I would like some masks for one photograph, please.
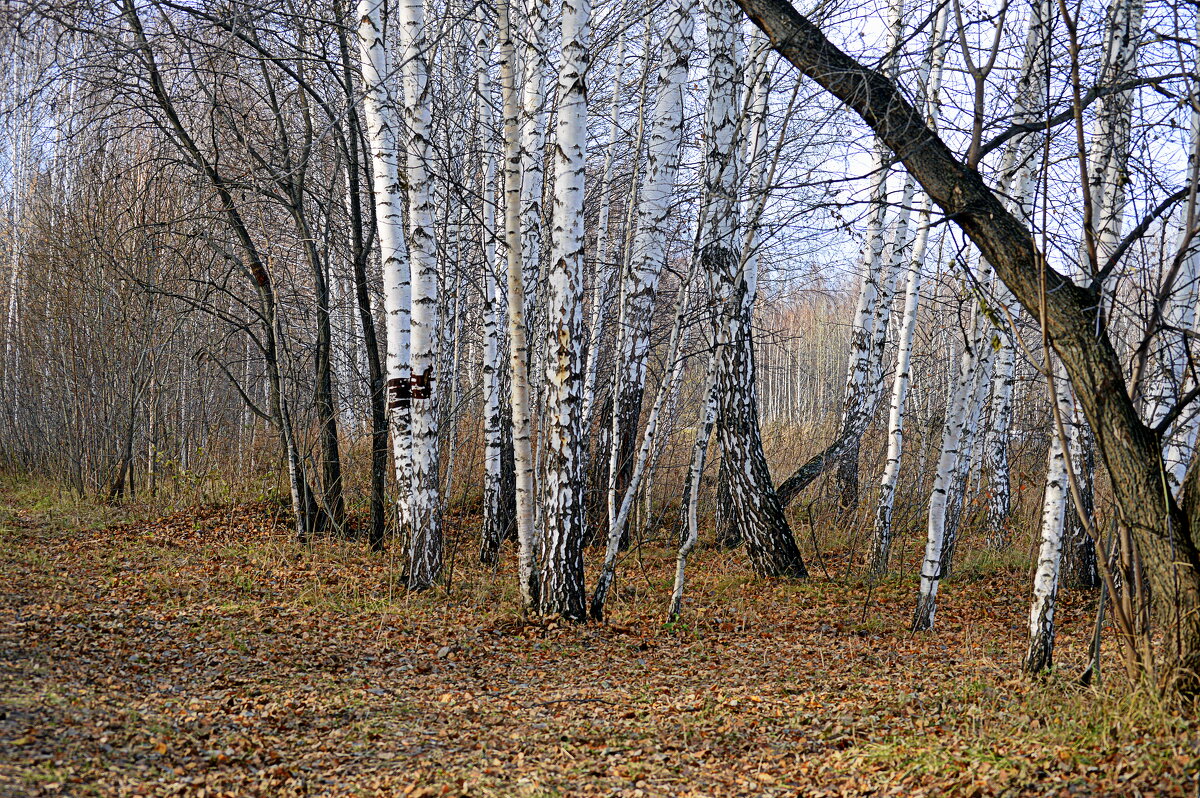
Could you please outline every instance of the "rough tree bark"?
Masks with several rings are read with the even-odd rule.
[[[742,79],[736,8],[730,0],[710,0],[705,4],[709,46],[709,96],[705,117],[704,207],[701,212],[702,226],[698,238],[700,263],[707,275],[711,295],[715,305],[714,342],[718,352],[717,377],[719,435],[729,477],[733,509],[754,571],[765,576],[808,576],[772,481],[762,447],[754,383],[751,321],[738,232],[739,220],[737,196],[742,174],[737,138]]]
[[[1123,366],[1098,317],[1102,285],[1079,286],[1047,264],[1030,230],[1008,211],[976,171],[962,163],[927,125],[890,80],[847,56],[784,0],[736,0],[769,36],[777,50],[801,71],[855,111],[898,156],[942,210],[972,239],[1022,306],[1035,315],[1043,308],[1047,336],[1065,367],[1108,470],[1123,523],[1129,526],[1137,542],[1151,588],[1166,619],[1164,653],[1171,688],[1192,693],[1200,687],[1200,557],[1193,539],[1193,526],[1200,523],[1200,468],[1191,467],[1184,481],[1181,502],[1163,490],[1165,470],[1158,436],[1139,417],[1126,385]]]
[[[548,283],[546,361],[546,410],[543,421],[544,474],[541,488],[545,526],[545,563],[542,576],[541,611],[577,621],[586,620],[583,560],[585,493],[582,416],[583,350],[584,181],[586,164],[587,102],[584,81],[590,55],[589,0],[564,0],[562,14],[562,52],[559,76],[551,258]]]

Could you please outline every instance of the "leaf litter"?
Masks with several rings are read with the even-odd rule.
[[[494,570],[471,562],[477,519],[453,516],[447,585],[419,595],[403,591],[396,555],[371,555],[358,543],[326,540],[300,548],[272,504],[189,508],[154,521],[131,521],[99,529],[61,528],[13,507],[1,527],[4,592],[0,613],[0,795],[216,796],[943,796],[1196,795],[1200,732],[1195,721],[1109,679],[1098,688],[1076,688],[1094,621],[1095,595],[1067,590],[1058,615],[1058,677],[1035,683],[1017,677],[1025,632],[1025,573],[1018,568],[945,582],[935,632],[913,636],[906,631],[915,589],[909,577],[892,577],[868,590],[843,557],[827,555],[833,578],[773,582],[749,576],[739,553],[703,549],[693,555],[684,618],[663,623],[673,569],[673,552],[649,546],[625,563],[606,626],[523,620],[517,611],[513,564]],[[1106,674],[1117,675],[1110,651]]]

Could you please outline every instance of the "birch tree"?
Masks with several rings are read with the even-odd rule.
[[[886,332],[895,287],[896,270],[883,259],[886,236],[888,156],[884,143],[875,140],[872,152],[872,174],[868,198],[868,214],[859,267],[862,275],[857,307],[851,329],[851,344],[837,453],[832,459],[838,462],[837,478],[840,501],[845,508],[856,504],[858,495],[858,461],[860,440],[875,411],[874,387],[871,378],[881,367],[883,352],[876,349]],[[886,40],[880,72],[894,77],[896,57],[904,29],[904,0],[889,0],[886,22]]]
[[[763,453],[754,388],[754,371],[750,316],[745,298],[747,290],[739,249],[737,192],[743,172],[737,139],[742,80],[736,9],[729,0],[710,0],[705,4],[709,49],[709,94],[705,114],[704,202],[698,239],[700,263],[708,278],[710,293],[715,304],[714,343],[719,355],[717,363],[718,425],[724,460],[729,463],[728,474],[737,526],[745,539],[752,566],[757,573],[770,576],[807,576],[807,571],[786,520]]]
[[[1030,641],[1022,666],[1027,673],[1039,673],[1050,669],[1052,664],[1055,606],[1059,580],[1060,563],[1062,558],[1064,522],[1067,510],[1067,442],[1054,430],[1051,435],[1040,529],[1040,543],[1033,587],[1033,598],[1030,614]],[[1054,414],[1060,419],[1069,419],[1074,403],[1064,379],[1052,379],[1051,387],[1057,407]],[[1056,369],[1056,377],[1062,378],[1061,366]]]
[[[892,541],[892,515],[903,449],[904,421],[911,371],[911,358],[919,306],[922,276],[931,223],[931,208],[927,197],[922,195],[918,211],[917,236],[909,256],[902,317],[898,338],[895,371],[889,408],[888,443],[885,466],[881,479],[880,494],[873,533],[870,572],[879,576],[887,571]],[[921,96],[924,100],[926,124],[936,131],[939,112],[939,95],[942,71],[947,50],[945,37],[948,15],[948,8],[944,5],[935,16],[930,35],[930,44],[923,68]],[[904,203],[907,208],[916,184],[911,175],[906,175],[904,193],[909,199]],[[898,261],[904,256],[904,249],[893,244],[890,257]]]
[[[573,621],[586,619],[583,576],[584,511],[583,433],[582,417],[583,353],[584,180],[586,167],[587,103],[584,81],[590,55],[589,0],[564,0],[562,14],[562,51],[559,75],[551,259],[548,284],[546,362],[546,412],[544,420],[544,478],[541,487],[545,518],[546,558],[542,576],[541,604],[543,613],[557,614]]]
[[[518,579],[523,608],[528,612],[538,609],[540,579],[538,574],[534,516],[535,488],[531,433],[530,380],[526,318],[526,299],[521,221],[523,173],[523,162],[520,135],[520,114],[517,54],[509,0],[497,0],[497,20],[500,33],[500,70],[503,105],[504,175],[504,236],[506,257],[509,351],[516,522],[518,541]]]
[[[679,164],[684,122],[683,91],[687,78],[693,34],[694,0],[679,0],[670,8],[659,69],[647,151],[647,175],[639,197],[631,257],[622,288],[621,318],[618,328],[618,364],[614,377],[616,388],[613,407],[610,472],[611,506],[617,506],[628,487],[632,464],[632,447],[641,413],[653,311],[659,283],[666,258],[668,222]],[[615,514],[611,514],[610,525],[615,522]]]
[[[491,79],[492,31],[485,5],[477,8],[477,23],[475,27],[475,81],[480,158],[480,248],[482,255],[483,324],[482,369],[484,425],[484,466],[483,511],[480,558],[484,563],[493,564],[497,561],[499,547],[509,534],[515,514],[515,487],[513,480],[511,412],[505,417],[503,346],[507,316],[507,297],[497,273],[503,273],[503,266],[497,259],[496,191],[497,161],[493,138],[495,124],[493,84]]]
[[[431,104],[426,56],[427,42],[423,0],[400,0],[397,11],[407,127],[406,169],[410,254],[413,277],[411,297],[411,421],[412,459],[411,502],[412,524],[409,542],[407,584],[415,590],[430,587],[441,571],[442,548],[438,477],[437,407],[434,401],[438,335],[437,252],[432,179]]]
[[[396,98],[387,81],[391,73],[381,13],[381,2],[362,0],[358,3],[358,39],[363,88],[363,115],[371,165],[371,188],[375,209],[383,284],[386,342],[387,400],[396,482],[398,486],[397,504],[401,535],[412,528],[411,492],[407,489],[412,483],[411,441],[410,332],[411,294],[409,258],[404,231],[404,199],[399,176],[399,151],[397,141],[401,125],[395,112]]]

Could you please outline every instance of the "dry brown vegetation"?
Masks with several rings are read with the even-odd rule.
[[[870,591],[839,551],[827,552],[809,581],[766,581],[748,576],[741,553],[701,549],[693,559],[685,618],[663,623],[673,557],[658,545],[632,550],[623,565],[608,626],[522,622],[509,562],[496,573],[473,564],[475,518],[452,518],[455,552],[443,589],[415,595],[403,592],[396,558],[371,556],[359,544],[325,541],[304,549],[293,544],[285,520],[271,504],[192,508],[155,520],[114,521],[120,513],[55,500],[27,482],[0,487],[4,593],[0,617],[0,795],[630,795],[1195,795],[1200,725],[1122,685],[1111,657],[1100,688],[1076,687],[1094,620],[1095,596],[1068,591],[1060,608],[1059,677],[1037,684],[1017,678],[1027,625],[1021,596],[1028,585],[1025,552],[998,559],[968,551],[958,577],[945,583],[936,633],[913,636],[906,631],[914,593],[911,564]]]

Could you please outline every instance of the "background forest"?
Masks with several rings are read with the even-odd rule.
[[[15,783],[120,793],[151,784],[240,795],[413,790],[514,793],[516,776],[552,793],[753,794],[815,787],[809,765],[832,746],[833,793],[1024,794],[1075,783],[1099,792],[1190,790],[1200,752],[1191,703],[1200,686],[1200,467],[1196,467],[1200,279],[1200,7],[1192,0],[890,0],[789,5],[787,0],[237,0],[8,3],[0,13],[0,456],[12,628],[4,733],[47,754],[6,764]],[[98,638],[69,643],[119,601],[124,645],[163,653],[152,632],[197,607],[234,607],[229,652],[248,634],[286,694],[301,677],[274,628],[307,611],[327,645],[300,643],[306,658],[365,647],[366,701],[380,707],[405,679],[422,700],[472,706],[463,722],[516,711],[524,725],[553,704],[549,724],[589,726],[641,680],[629,661],[712,684],[714,724],[694,731],[709,743],[730,720],[729,687],[775,684],[734,650],[752,625],[780,641],[760,654],[793,664],[766,707],[789,719],[811,691],[854,684],[803,746],[745,781],[746,751],[729,749],[672,787],[605,769],[563,770],[566,752],[486,777],[490,754],[425,773],[421,751],[393,754],[400,773],[296,767],[309,740],[250,745],[293,750],[254,764],[230,752],[202,778],[161,731],[107,777],[78,764],[96,754],[35,730],[51,688],[78,692],[68,727],[117,712],[87,684]],[[940,715],[953,704],[981,725],[949,728],[946,759],[928,761],[935,737],[862,742],[914,706],[865,707],[874,678],[903,698],[892,680],[928,681]],[[549,704],[497,703],[487,650],[520,671],[543,642],[557,651]],[[980,739],[1027,747],[1036,769],[996,752],[995,776],[979,775]],[[425,705],[364,744],[372,751],[449,710]],[[1057,701],[1068,708],[1034,740],[1016,740]],[[647,759],[680,733],[675,726],[634,747]],[[1001,683],[1019,695],[1020,708],[992,701]],[[1120,717],[1142,743],[1121,749]],[[312,710],[331,724],[350,705]],[[1116,750],[1140,764],[1123,780]],[[770,747],[789,735],[763,720]]]

